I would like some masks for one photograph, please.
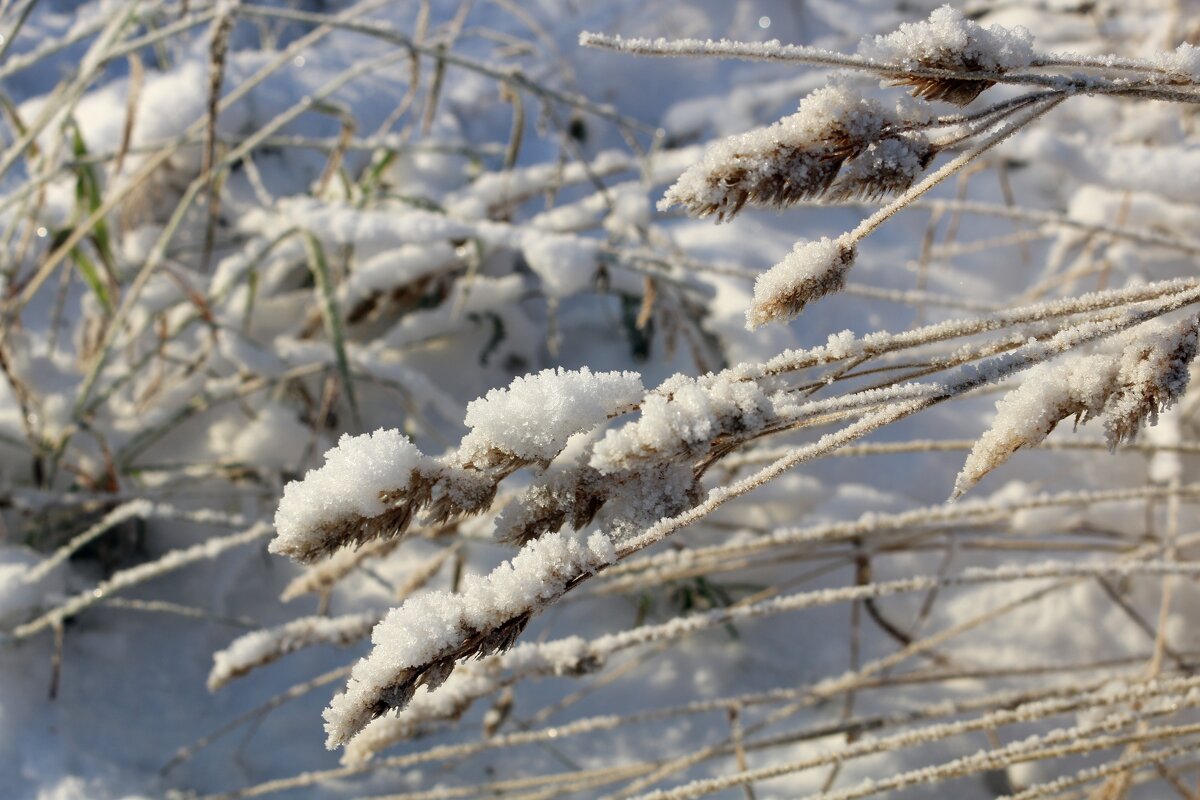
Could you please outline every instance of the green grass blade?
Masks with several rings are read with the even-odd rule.
[[[345,346],[344,326],[335,299],[327,260],[322,246],[315,236],[306,231],[305,240],[309,265],[315,279],[316,289],[320,296],[323,315],[328,335],[335,352],[337,364],[355,424],[360,431],[363,427],[358,407]]]

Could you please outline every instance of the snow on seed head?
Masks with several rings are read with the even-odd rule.
[[[547,369],[535,375],[518,377],[505,389],[494,389],[468,405],[465,423],[471,430],[460,444],[459,457],[462,462],[482,466],[508,460],[523,462],[549,462],[562,450],[570,436],[601,424],[612,414],[637,403],[645,393],[639,375],[631,371],[594,373],[585,367],[581,370]]]
[[[1029,66],[1034,58],[1031,34],[1023,27],[1006,28],[996,25],[985,27],[967,18],[957,9],[945,5],[933,11],[926,21],[902,24],[894,33],[862,39],[858,49],[858,54],[874,61],[909,68],[943,69],[961,72],[1005,72]],[[896,79],[896,84],[913,86],[913,95],[931,100],[942,100],[958,105],[966,105],[995,83],[989,80],[911,75]]]
[[[849,239],[842,237],[835,239],[824,237],[819,240],[797,243],[785,259],[757,278],[755,284],[753,301],[747,312],[747,328],[753,330],[775,320],[787,320],[799,314],[807,303],[839,290],[844,286],[846,275],[856,256],[856,247]]]
[[[747,203],[769,207],[783,207],[822,195],[832,184],[843,162],[866,149],[894,120],[876,101],[861,96],[856,90],[841,84],[817,89],[801,101],[798,111],[770,126],[725,139],[710,147],[701,161],[684,172],[659,203],[661,211],[678,204],[695,216],[716,215],[718,222],[734,217]]]
[[[411,509],[403,514],[403,520],[395,516],[406,504],[397,505],[397,499],[403,498],[424,482],[419,473],[430,464],[409,439],[397,431],[381,429],[371,434],[355,436],[343,435],[338,444],[326,453],[324,465],[308,472],[302,480],[290,482],[285,488],[275,516],[276,536],[268,548],[271,552],[290,556],[302,561],[310,561],[347,543],[359,543],[381,535],[380,524],[396,529],[403,528],[411,517]]]
[[[1120,351],[1085,355],[1074,354],[1057,363],[1040,365],[1028,371],[1021,385],[999,400],[991,427],[976,442],[956,480],[952,500],[962,495],[993,469],[1006,461],[1018,448],[1037,445],[1063,420],[1074,416],[1077,423],[1098,417],[1103,420],[1110,447],[1132,440],[1143,424],[1156,422],[1158,413],[1171,406],[1188,388],[1190,364],[1197,354],[1198,319],[1192,318],[1181,323],[1149,322],[1131,329],[1111,343]]]
[[[465,575],[457,593],[438,591],[409,597],[401,606],[390,611],[372,632],[373,650],[354,666],[345,691],[333,699],[325,712],[328,748],[343,746],[374,719],[394,709],[406,708],[421,684],[433,691],[448,679],[459,661],[503,651],[511,647],[532,616],[562,595],[572,582],[613,562],[617,555],[612,540],[598,531],[587,538],[550,533],[526,545],[511,560],[503,562],[486,575]]]
[[[830,188],[829,199],[844,201],[856,199],[875,200],[907,190],[925,170],[936,154],[937,148],[924,137],[918,134],[908,134],[884,139],[869,146],[867,150],[850,161],[835,184]]]
[[[1144,424],[1156,424],[1160,413],[1171,407],[1186,390],[1190,381],[1190,365],[1196,356],[1198,348],[1198,319],[1191,318],[1179,323],[1154,322],[1131,331],[1136,337],[1122,352],[1116,380],[1117,388],[1107,402],[1103,415],[1103,422],[1110,448],[1134,439]]]

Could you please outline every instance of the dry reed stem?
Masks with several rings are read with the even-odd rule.
[[[154,561],[119,571],[90,590],[73,596],[60,605],[46,612],[41,616],[12,630],[11,636],[16,639],[27,638],[50,626],[58,624],[106,598],[110,594],[200,561],[210,560],[226,550],[262,539],[273,532],[273,527],[267,523],[257,523],[242,533],[210,539],[186,549],[171,551]]]

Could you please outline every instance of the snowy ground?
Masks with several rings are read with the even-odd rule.
[[[504,476],[496,504],[512,501],[565,446],[550,474],[582,451],[621,462],[680,419],[672,406],[641,402],[646,428],[607,438],[569,435],[624,414],[675,372],[691,377],[820,345],[840,359],[857,339],[1099,290],[1127,290],[1194,275],[1200,162],[1195,104],[1073,96],[861,241],[844,290],[811,303],[795,321],[745,329],[756,277],[805,241],[848,232],[881,203],[745,210],[724,225],[655,207],[667,186],[702,158],[706,141],[774,123],[832,75],[813,66],[707,58],[654,58],[579,46],[579,33],[785,41],[853,54],[861,39],[928,16],[936,2],[737,0],[529,0],[175,4],[49,0],[0,6],[2,308],[0,428],[0,798],[58,800],[180,796],[376,797],[622,796],[809,758],[912,727],[963,719],[963,730],[753,782],[754,797],[892,795],[882,779],[1122,712],[1129,720],[1064,736],[1067,743],[1194,721],[1195,687],[1172,685],[1178,713],[1120,694],[1136,683],[1189,676],[1200,644],[1194,564],[1196,392],[1191,391],[1133,445],[1108,454],[1103,421],[1063,422],[1041,450],[1026,446],[947,506],[971,447],[1000,415],[1003,428],[969,464],[994,461],[1005,433],[1033,437],[1048,394],[1008,400],[992,385],[877,430],[862,448],[808,462],[680,530],[639,558],[583,583],[533,618],[504,667],[580,671],[503,685],[481,660],[460,668],[446,690],[489,678],[489,692],[460,714],[341,772],[321,715],[346,682],[345,669],[373,649],[365,632],[405,595],[413,598],[369,668],[377,672],[455,637],[486,574],[515,553],[493,511],[421,525],[396,548],[370,543],[345,577],[322,593],[295,589],[314,530],[384,512],[378,488],[416,490],[452,450]],[[1029,28],[1038,51],[1148,58],[1200,37],[1196,2],[1014,2],[954,4],[985,23]],[[631,485],[559,552],[553,534],[526,548],[551,563],[605,565],[621,543],[780,455],[857,419],[745,441],[691,487],[691,466]],[[1141,751],[1124,741],[1094,751],[982,762],[903,796],[990,798]],[[546,654],[529,643],[605,635],[797,592],[816,592],[804,609],[714,622],[698,632],[613,648],[603,664],[575,663],[585,643],[570,639]],[[1128,348],[1174,341],[1167,328],[1088,345],[1075,385],[1060,361],[1030,373],[1068,406]],[[1145,760],[1110,797],[1175,797],[1196,784],[1196,758],[1185,753],[1159,772]],[[955,586],[898,588],[871,601],[821,590],[1035,564],[1050,578],[997,572]],[[326,640],[241,675],[235,663],[262,659],[268,636],[213,658],[240,635],[303,618],[287,635]],[[322,484],[274,516],[287,483],[320,466],[341,435],[401,430],[376,436],[378,451],[331,458]],[[980,334],[868,362],[902,374],[992,339]],[[1024,699],[1045,700],[1058,691],[1095,694],[1050,713],[975,723]],[[1074,321],[995,327],[1019,356]],[[845,85],[892,105],[903,90],[858,73]],[[820,401],[872,383],[867,375],[800,398]],[[965,113],[1028,90],[999,84]],[[1185,48],[1174,63],[1195,86],[1200,59]],[[565,379],[550,369],[638,372]],[[209,125],[214,74],[226,101]],[[1192,730],[1145,747],[1194,744]],[[838,364],[792,373],[819,382]]]

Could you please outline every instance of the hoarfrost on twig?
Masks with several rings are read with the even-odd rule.
[[[381,616],[375,612],[363,612],[337,617],[303,617],[276,627],[254,631],[239,637],[213,656],[213,665],[207,680],[208,691],[215,691],[254,669],[274,661],[289,653],[318,644],[348,645],[366,636]]]

